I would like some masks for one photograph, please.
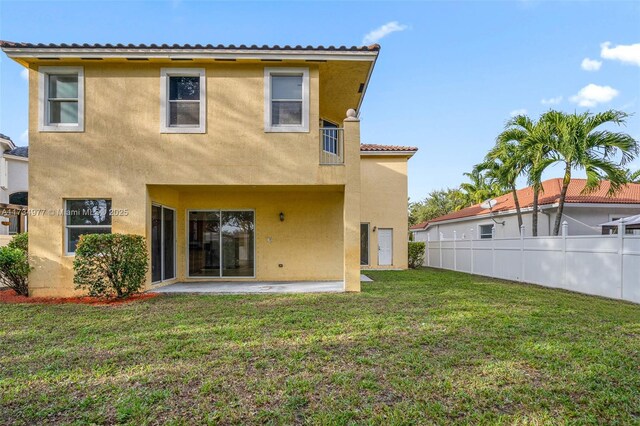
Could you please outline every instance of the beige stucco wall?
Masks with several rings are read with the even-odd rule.
[[[207,130],[206,134],[160,134],[160,64],[64,64],[84,66],[85,82],[85,131],[80,133],[38,132],[38,72],[30,71],[30,208],[44,213],[29,218],[30,252],[35,268],[30,277],[32,293],[38,296],[72,295],[73,257],[64,254],[64,200],[70,198],[110,198],[114,210],[127,210],[127,215],[112,217],[112,231],[149,236],[152,200],[174,206],[178,203],[178,229],[184,240],[184,208],[228,208],[237,203],[256,210],[259,238],[285,228],[273,228],[267,218],[274,216],[267,195],[249,199],[247,194],[233,198],[217,198],[213,195],[184,194],[175,187],[182,185],[231,185],[260,188],[285,185],[306,186],[321,185],[341,188],[339,192],[316,194],[296,207],[297,193],[281,200],[287,210],[301,209],[300,216],[294,215],[284,226],[294,233],[289,237],[291,246],[285,250],[273,243],[270,249],[260,242],[256,279],[340,279],[346,254],[359,250],[355,236],[359,215],[359,183],[344,187],[350,167],[359,175],[359,123],[353,123],[345,133],[347,163],[343,166],[320,166],[318,126],[320,105],[318,64],[282,64],[308,67],[310,72],[310,131],[306,133],[264,133],[264,64],[195,63],[190,66],[206,68]],[[359,291],[359,280],[355,283],[357,264],[352,263],[348,289]],[[309,234],[317,240],[320,252],[311,252],[315,262],[311,262]],[[150,193],[148,188],[159,185],[170,185],[161,193]],[[275,261],[282,258],[286,259],[284,268],[272,269]],[[344,225],[352,231],[347,245],[343,244],[345,233]],[[327,211],[317,219],[309,219],[327,207]],[[306,221],[298,222],[300,227],[289,226],[304,216]],[[319,220],[332,222],[330,226],[321,224]],[[178,250],[178,265],[183,263]]]
[[[41,212],[29,218],[30,252],[35,268],[30,277],[31,293],[36,296],[64,296],[73,294],[73,256],[65,255],[64,199],[73,198],[111,198],[113,210],[127,213],[112,217],[112,231],[150,236],[152,202],[177,208],[177,280],[186,280],[186,213],[188,209],[254,209],[256,213],[256,280],[345,280],[345,290],[360,291],[360,257],[359,246],[360,222],[394,229],[393,268],[405,268],[407,261],[407,157],[360,157],[360,122],[356,119],[344,121],[345,165],[319,166],[319,111],[327,111],[323,117],[337,120],[338,111],[353,107],[325,86],[321,88],[321,81],[334,82],[339,89],[342,79],[338,67],[335,75],[320,77],[321,70],[332,70],[326,64],[304,63],[226,63],[222,62],[190,63],[189,67],[206,68],[206,134],[160,134],[160,68],[183,66],[177,63],[114,63],[64,62],[69,66],[83,66],[85,78],[85,131],[80,133],[38,131],[39,102],[37,64],[30,69],[29,136],[30,142],[29,193],[31,210]],[[309,133],[264,133],[264,66],[307,67],[310,75],[310,100]],[[376,233],[371,232],[371,257],[374,264],[377,259]],[[357,88],[357,82],[349,82],[349,93]],[[285,213],[285,222],[279,220],[279,212]],[[43,61],[42,65],[62,65]],[[149,272],[147,287],[151,288]]]
[[[361,205],[361,222],[369,224],[369,265],[362,268],[369,269],[381,268],[386,269],[407,269],[408,257],[408,222],[407,205],[408,201],[407,184],[407,158],[396,156],[363,156],[361,162],[361,180],[362,184]],[[393,228],[393,264],[389,266],[378,266],[378,228]]]

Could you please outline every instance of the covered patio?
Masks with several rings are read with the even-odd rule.
[[[299,281],[289,282],[267,281],[212,281],[210,282],[180,282],[149,290],[149,292],[157,293],[176,294],[194,293],[199,294],[245,294],[278,293],[323,293],[344,292],[344,281]],[[371,282],[372,280],[365,275],[361,275],[361,282]]]

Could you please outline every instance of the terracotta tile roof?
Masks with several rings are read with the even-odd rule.
[[[586,184],[586,179],[573,179],[569,185],[565,203],[624,204],[640,204],[640,184],[629,184],[624,187],[616,194],[612,196],[607,195],[610,185],[608,181],[603,181],[601,187],[588,194],[581,194]],[[539,194],[539,205],[550,205],[558,202],[562,186],[562,178],[548,179],[542,183],[544,191]],[[489,214],[491,210],[483,208],[479,204],[430,220],[431,223]],[[497,203],[492,212],[503,212],[515,210],[514,196],[510,193],[496,198]],[[533,201],[533,190],[531,186],[517,191],[519,201],[522,208],[532,207]]]
[[[361,144],[360,148],[361,152],[386,152],[407,151],[411,151],[415,152],[419,149],[416,147],[401,146],[391,145],[367,144]]]
[[[114,49],[169,49],[198,50],[280,50],[307,51],[380,51],[380,45],[374,44],[367,46],[317,46],[313,46],[309,45],[305,46],[298,45],[294,46],[288,45],[281,46],[277,45],[237,45],[187,44],[108,44],[101,44],[97,43],[91,44],[79,44],[75,43],[69,44],[64,43],[58,44],[51,43],[47,44],[39,43],[31,43],[4,41],[0,40],[0,48],[7,48],[38,49]]]
[[[427,221],[423,221],[408,228],[411,230],[422,230],[426,228],[429,224],[431,222]]]

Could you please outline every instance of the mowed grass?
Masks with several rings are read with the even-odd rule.
[[[41,305],[0,305],[0,424],[104,423],[139,424],[426,424],[430,423],[577,424],[640,424],[640,306],[528,285],[503,282],[458,273],[428,270],[369,273],[376,282],[363,284],[362,294],[206,296],[196,295],[163,297],[121,306]]]

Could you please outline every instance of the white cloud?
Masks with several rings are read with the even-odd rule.
[[[23,79],[28,81],[29,75],[29,70],[26,68],[25,68],[21,70],[20,75]]]
[[[563,98],[563,96],[558,96],[553,98],[543,99],[541,100],[541,104],[546,105],[556,105],[562,102]]]
[[[576,103],[580,106],[585,107],[594,107],[601,103],[606,103],[610,101],[618,95],[619,91],[609,86],[601,86],[594,84],[589,84],[581,89],[578,93],[570,98],[570,101]]]
[[[615,60],[640,66],[640,43],[628,45],[618,45],[612,48],[610,42],[601,43],[601,57],[605,59]]]
[[[28,129],[24,130],[19,137],[19,140],[22,142],[20,143],[27,144],[28,142]]]
[[[597,71],[601,68],[602,64],[602,61],[595,60],[588,58],[584,58],[582,62],[581,63],[581,68],[586,71]]]
[[[517,109],[510,112],[510,116],[513,117],[520,115],[525,115],[527,114],[527,110],[525,109]]]
[[[397,21],[391,21],[371,31],[365,35],[362,42],[364,45],[368,45],[373,44],[377,42],[381,39],[394,32],[399,32],[408,29],[408,26],[401,24]]]

